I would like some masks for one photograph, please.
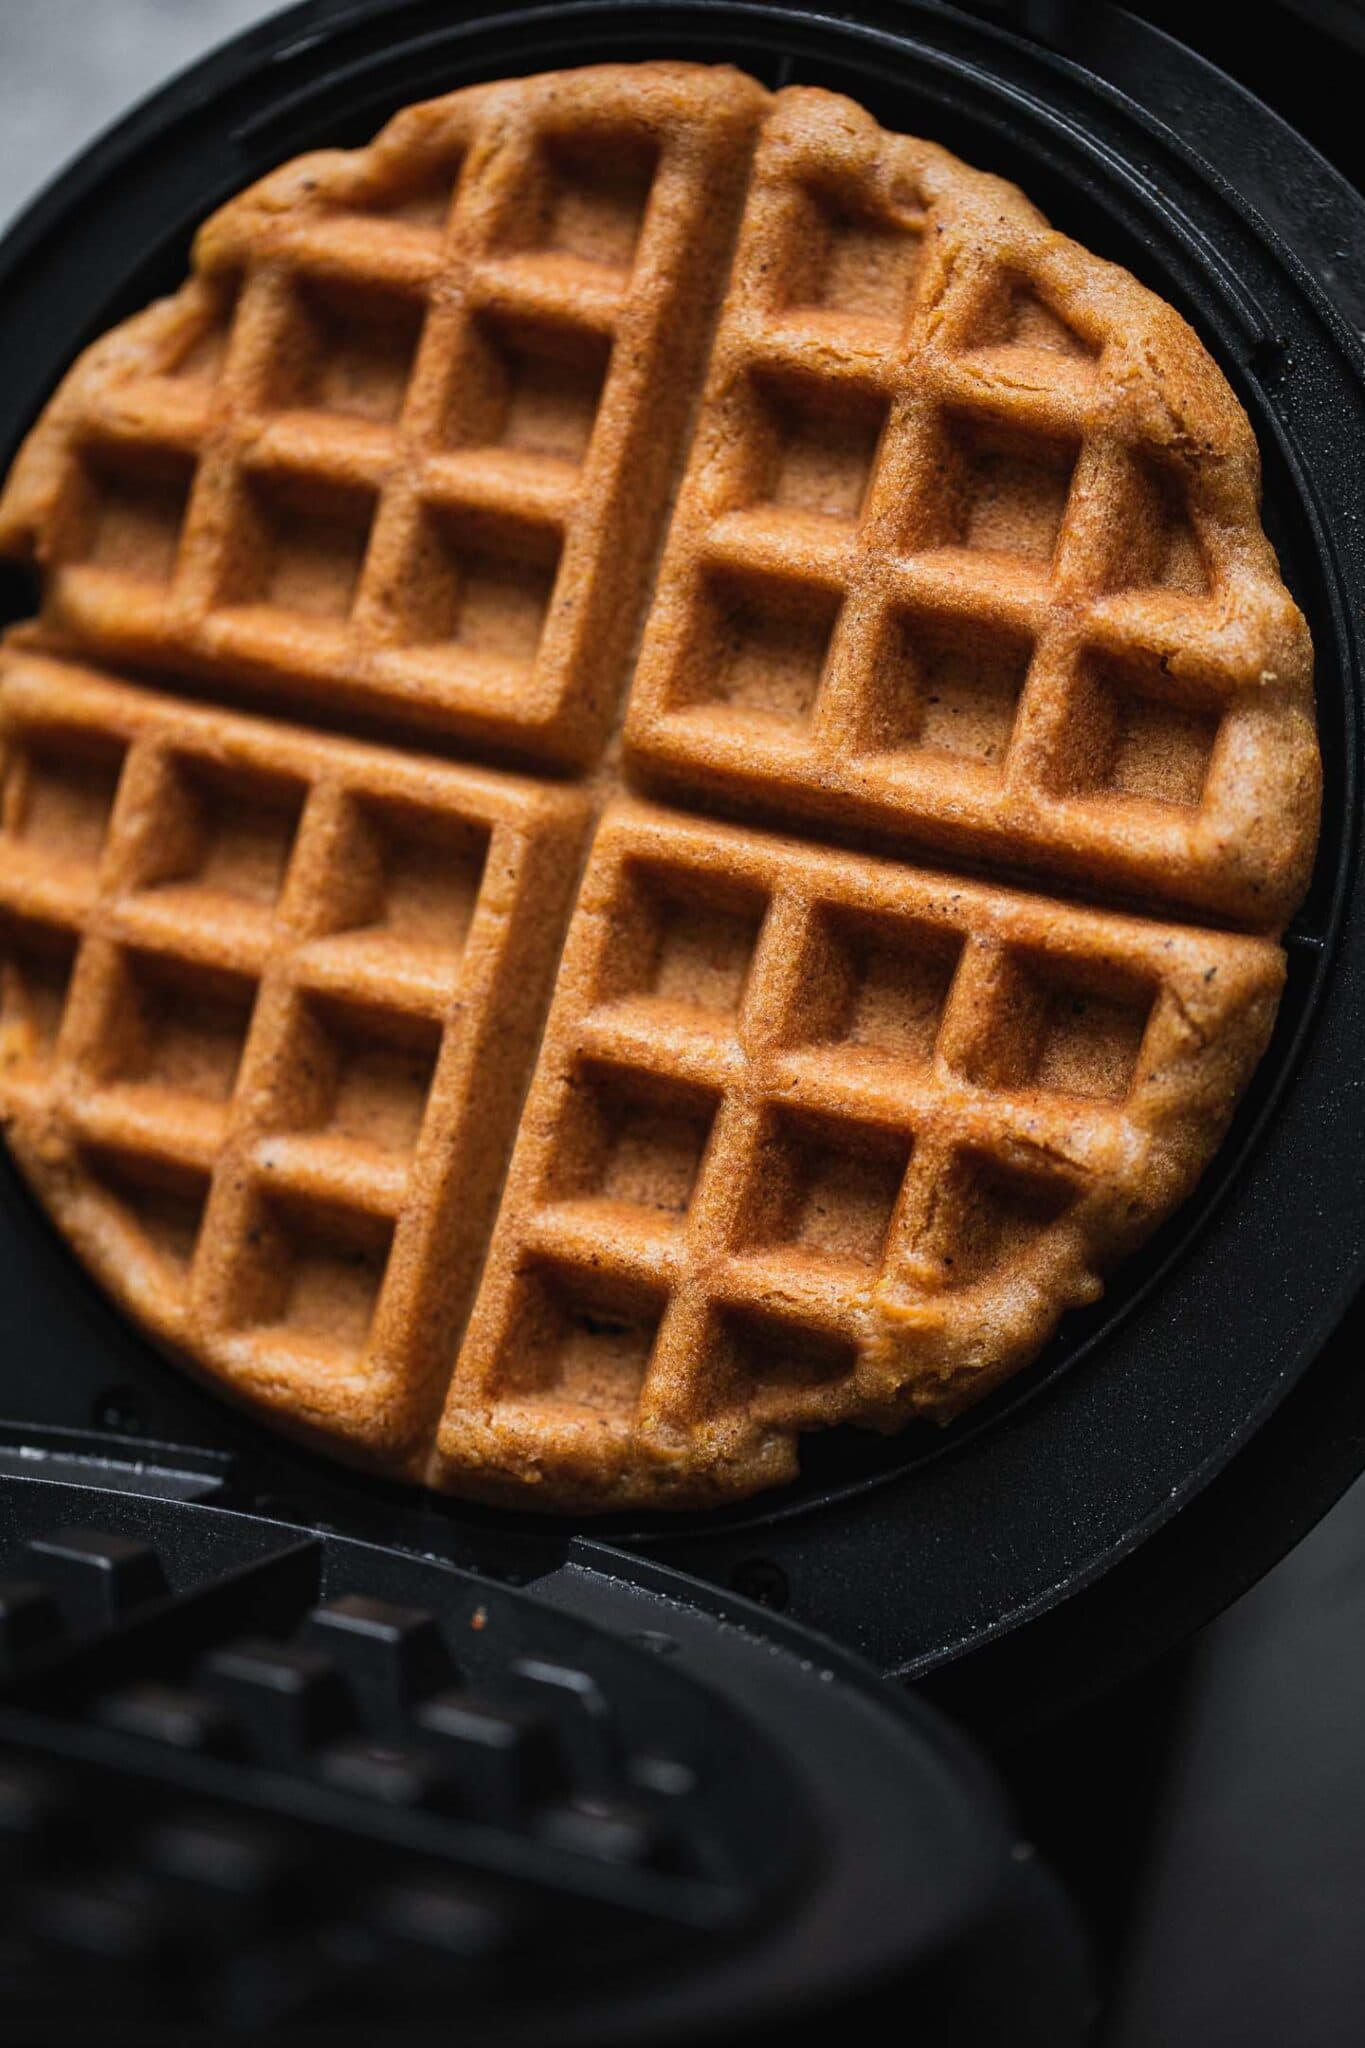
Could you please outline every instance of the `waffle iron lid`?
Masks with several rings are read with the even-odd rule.
[[[1060,1893],[1016,1835],[986,1772],[932,1713],[815,1638],[644,1565],[628,1576],[545,1558],[531,1590],[411,1553],[234,1509],[225,1461],[146,1452],[135,1466],[110,1457],[107,1439],[29,1433],[0,1444],[0,1968],[10,2026],[58,2026],[61,2039],[212,2039],[325,2028],[328,2040],[420,2039],[458,2004],[463,2039],[545,2044],[786,2037],[813,2016],[872,2016],[883,1996],[915,2001],[918,2040],[1062,2047],[1081,2038],[1089,1994],[1084,1952]]]
[[[1254,1433],[1271,1442],[1271,1418],[1340,1325],[1361,1279],[1362,1230],[1343,1198],[1354,1183],[1360,1136],[1350,1103],[1365,976],[1353,891],[1359,668],[1354,622],[1365,605],[1365,554],[1345,451],[1365,423],[1358,350],[1307,274],[1229,184],[1099,76],[1150,79],[1154,103],[1203,108],[1202,140],[1228,170],[1262,160],[1267,139],[1294,159],[1296,249],[1311,261],[1314,233],[1336,244],[1361,203],[1295,135],[1200,61],[1108,7],[1091,11],[1087,73],[1022,40],[928,4],[870,5],[833,23],[784,4],[640,6],[589,0],[546,11],[502,4],[459,18],[436,0],[312,0],[251,32],[183,76],[100,141],[28,212],[0,250],[0,461],[8,456],[78,347],[180,277],[194,224],[261,169],[316,143],[361,141],[403,102],[476,79],[576,62],[666,55],[738,62],[772,84],[814,82],[853,92],[888,124],[935,134],[970,160],[1019,179],[1062,226],[1134,268],[1195,320],[1251,411],[1267,462],[1266,521],[1317,642],[1328,802],[1318,874],[1289,938],[1290,986],[1275,1044],[1227,1145],[1195,1201],[1021,1382],[947,1437],[813,1441],[802,1482],[782,1495],[715,1516],[574,1530],[415,1498],[323,1465],[228,1412],[164,1366],[96,1293],[0,1160],[0,1339],[7,1361],[8,1456],[31,1494],[61,1478],[61,1429],[101,1432],[100,1450],[73,1438],[85,1518],[103,1457],[121,1515],[135,1497],[164,1521],[151,1545],[166,1571],[215,1516],[295,1529],[299,1542],[422,1554],[501,1586],[534,1581],[541,1600],[636,1634],[642,1602],[665,1601],[710,1644],[735,1627],[821,1674],[833,1656],[803,1625],[901,1676],[922,1676],[1013,1630],[1106,1574],[1205,1489]],[[1311,1410],[1290,1501],[1278,1518],[1238,1511],[1246,1540],[1205,1542],[1165,1579],[1145,1649],[1193,1624],[1290,1542],[1357,1470],[1362,1434],[1340,1424],[1365,1401],[1337,1371],[1332,1416]],[[1105,1653],[1068,1646],[1019,1680],[1039,1712],[1058,1672],[1093,1685]],[[901,1734],[976,1809],[981,1786],[927,1724]],[[955,1709],[989,1727],[999,1717],[966,1682],[952,1694]],[[32,607],[19,579],[0,589],[7,617]],[[153,1471],[201,1476],[167,1492]],[[838,1667],[856,1695],[866,1675]]]

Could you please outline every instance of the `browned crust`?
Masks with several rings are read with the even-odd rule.
[[[576,1511],[718,1502],[791,1477],[805,1429],[950,1417],[1009,1375],[1195,1185],[1268,1038],[1284,971],[1275,940],[1307,881],[1321,785],[1308,635],[1259,524],[1259,458],[1246,416],[1189,326],[1130,276],[1054,232],[1019,192],[819,91],[768,94],[736,72],[620,66],[477,88],[400,114],[366,151],[312,155],[271,175],[204,226],[190,283],[83,355],[28,440],[0,500],[0,547],[41,564],[44,614],[0,655],[5,771],[0,837],[0,1104],[16,1160],[85,1263],[166,1349],[283,1428],[370,1467],[497,1502]],[[364,730],[362,743],[155,693],[110,666]],[[1053,878],[1097,909],[941,871],[956,860],[1000,877]],[[401,750],[413,736],[554,777],[538,781]],[[580,850],[592,812],[600,821],[572,916]],[[568,924],[545,1043],[538,1033]]]
[[[81,1257],[139,1322],[227,1389],[319,1438],[400,1470],[420,1457],[444,1392],[449,1356],[468,1306],[550,985],[587,811],[577,794],[178,703],[12,645],[0,655],[0,720],[11,814],[49,762],[121,762],[118,791],[95,859],[68,833],[69,852],[9,844],[0,873],[7,997],[0,1035],[0,1107],[14,1157]],[[339,1284],[356,1255],[356,1290],[374,1280],[373,1319],[364,1343],[320,1301],[305,1329],[276,1325],[263,1302],[283,1261],[307,1266],[313,1214],[332,1227]],[[221,884],[219,848],[176,845],[207,828],[186,813],[207,800],[220,844],[243,853],[226,883],[255,881],[248,862],[277,819],[285,861],[273,902]],[[55,1038],[45,1043],[29,989],[57,948],[69,952],[69,980]],[[168,1213],[201,1212],[193,1259],[179,1258]],[[423,904],[421,864],[444,855],[451,870]],[[388,855],[388,903],[378,901],[374,867]],[[447,915],[448,936],[427,929]]]
[[[918,1414],[947,1420],[1035,1356],[1065,1309],[1095,1299],[1102,1279],[1194,1186],[1268,1040],[1284,975],[1281,952],[1272,942],[1115,915],[626,805],[603,819],[585,879],[478,1306],[447,1401],[435,1478],[462,1491],[576,1507],[675,1504],[752,1491],[795,1474],[797,1431],[849,1421],[889,1431]],[[716,1010],[667,979],[648,899],[738,906],[762,920],[734,1012]],[[936,1005],[911,1048],[888,1054],[849,987],[848,945],[862,949],[864,989],[881,958],[923,968]],[[611,1366],[616,1323],[652,1334],[638,1401],[583,1370],[593,1341]],[[707,1140],[681,1202],[663,1124],[690,1116]],[[747,1360],[727,1332],[737,1324],[780,1332],[789,1350],[754,1339]],[[545,1293],[580,1307],[567,1339],[546,1314]],[[607,1116],[628,1115],[602,1139],[598,1105],[607,1074]],[[575,1364],[542,1388],[559,1343]]]
[[[1262,930],[1280,929],[1305,888],[1318,832],[1320,785],[1309,636],[1259,524],[1259,455],[1244,412],[1189,325],[1133,278],[1054,231],[1013,186],[972,171],[933,145],[887,135],[855,105],[819,92],[784,93],[764,132],[707,390],[631,701],[631,760],[672,795],[728,802],[769,817],[858,826],[977,861],[1050,870],[1097,897],[1162,902]],[[817,705],[803,724],[708,701],[708,643],[699,618],[714,578],[845,599]],[[989,634],[1032,658],[1004,764],[908,745],[901,665],[882,656],[879,636],[899,619],[934,621],[941,635]],[[875,474],[858,523],[793,512],[764,477],[760,392],[766,381],[830,401],[840,388],[886,418]],[[963,440],[996,436],[1024,452],[1072,466],[1072,487],[1050,559],[959,544],[945,513]],[[1117,682],[1141,703],[1219,720],[1218,736],[1198,803],[1158,803],[1105,785],[1101,716]],[[838,204],[916,266],[907,325],[883,324],[810,301],[811,210]],[[1131,588],[1153,540],[1152,477],[1192,530],[1208,589]],[[1042,345],[996,340],[1006,285],[1051,323]]]

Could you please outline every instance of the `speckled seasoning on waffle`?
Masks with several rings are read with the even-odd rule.
[[[1247,420],[1189,327],[1129,276],[1053,232],[1017,191],[817,90],[771,94],[732,71],[666,65],[607,68],[472,89],[399,115],[367,151],[302,158],[235,200],[200,231],[189,284],[96,344],[69,374],[19,457],[0,506],[0,545],[40,564],[42,611],[0,654],[0,1100],[14,1157],[85,1263],[163,1347],[283,1427],[368,1467],[487,1500],[570,1511],[724,1501],[792,1477],[804,1429],[952,1416],[1009,1375],[1193,1187],[1269,1037],[1284,971],[1277,936],[1307,882],[1319,815],[1310,641],[1259,525],[1257,452]]]

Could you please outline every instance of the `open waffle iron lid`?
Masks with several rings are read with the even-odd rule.
[[[431,0],[312,0],[245,36],[181,78],[93,147],[25,217],[0,253],[1,460],[8,456],[83,343],[179,279],[192,229],[220,201],[288,154],[365,139],[401,104],[484,78],[597,61],[667,56],[738,63],[772,85],[806,82],[849,92],[895,129],[924,134],[1023,184],[1062,228],[1132,268],[1193,320],[1251,413],[1266,463],[1266,524],[1316,642],[1326,802],[1317,876],[1287,939],[1290,977],[1276,1038],[1236,1125],[1195,1199],[1022,1379],[945,1437],[927,1428],[888,1443],[841,1433],[808,1446],[801,1482],[754,1505],[700,1517],[597,1523],[590,1532],[416,1497],[339,1471],[270,1438],[173,1375],[84,1279],[4,1162],[0,1167],[0,1342],[5,1347],[9,1538],[21,1547],[73,1522],[151,1546],[158,1599],[180,1601],[189,1560],[229,1538],[225,1577],[296,1539],[312,1565],[279,1565],[285,1628],[311,1657],[327,1604],[348,1543],[361,1576],[379,1570],[372,1544],[434,1560],[502,1587],[534,1582],[552,1636],[564,1607],[626,1635],[699,1636],[685,1658],[715,1674],[735,1625],[793,1657],[808,1626],[899,1676],[932,1675],[962,1715],[986,1727],[1038,1712],[1192,1626],[1285,1548],[1359,1468],[1363,1401],[1340,1334],[1362,1271],[1354,1049],[1365,984],[1354,847],[1365,544],[1352,501],[1351,448],[1365,417],[1358,348],[1301,264],[1340,244],[1360,203],[1303,142],[1221,76],[1130,19],[1093,9],[1083,70],[1037,46],[931,5],[870,6],[835,23],[780,5],[489,7],[467,17]],[[1279,150],[1294,256],[1233,187]],[[1201,147],[1225,167],[1230,184],[1108,83],[1143,78],[1174,120],[1198,103]],[[908,1734],[924,1771],[958,1787],[960,1815],[980,1805],[974,1774],[925,1723]],[[61,1686],[118,1691],[97,1650],[81,1649]],[[985,1869],[1009,1857],[1003,1823],[982,1819]],[[583,1671],[585,1659],[535,1645],[515,1655]],[[1011,1906],[1015,1933],[1052,1905],[1030,1897]],[[812,1647],[807,1690],[818,1696],[831,1660]],[[755,1707],[753,1670],[720,1686]],[[680,1617],[676,1631],[644,1614],[662,1600]],[[32,1498],[51,1487],[52,1513],[33,1523]],[[184,1641],[209,1625],[189,1599]],[[91,1499],[102,1470],[111,1486],[107,1514]],[[462,1579],[465,1624],[484,1604]],[[840,1666],[851,1697],[867,1683],[852,1665]],[[73,1750],[56,1776],[95,1767]],[[30,609],[17,578],[5,615]],[[67,1447],[53,1430],[100,1431]]]

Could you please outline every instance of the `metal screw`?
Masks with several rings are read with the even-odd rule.
[[[135,1390],[126,1386],[116,1386],[105,1389],[92,1404],[92,1421],[97,1428],[121,1435],[134,1436],[141,1434],[145,1428],[143,1413]]]
[[[757,1604],[777,1610],[784,1610],[789,1603],[790,1589],[786,1575],[776,1563],[767,1558],[753,1558],[739,1563],[731,1573],[731,1585],[735,1591]]]

